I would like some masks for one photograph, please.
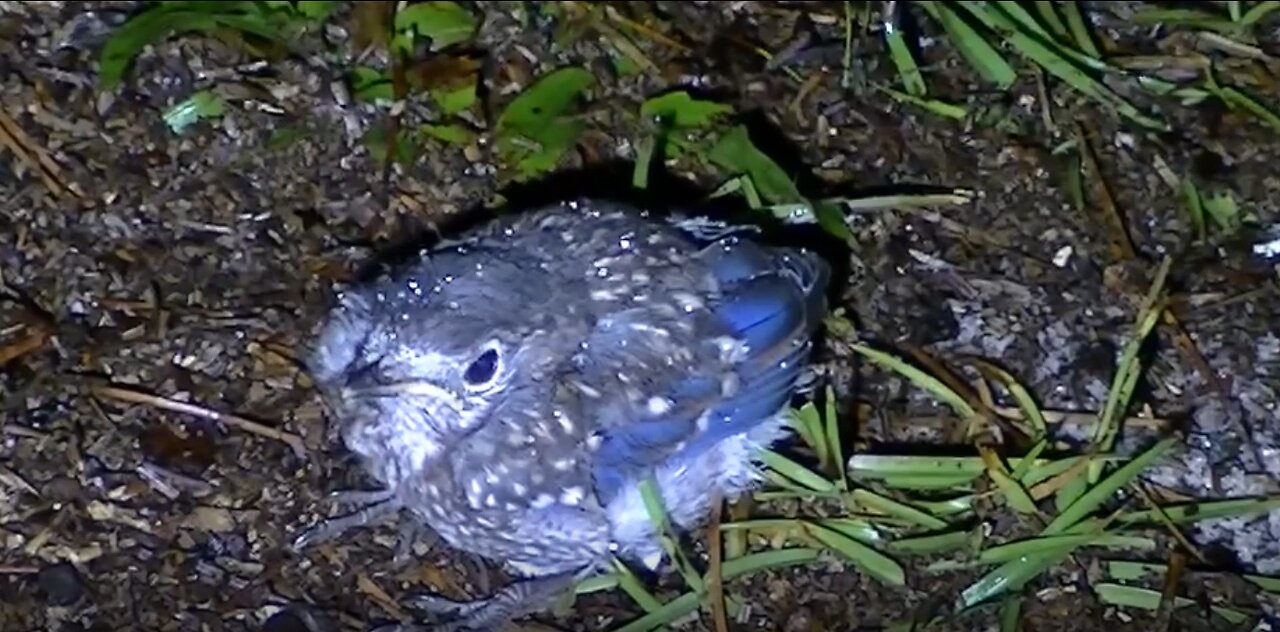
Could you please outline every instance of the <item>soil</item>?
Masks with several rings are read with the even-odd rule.
[[[393,617],[406,594],[428,588],[455,596],[488,594],[505,579],[481,562],[417,540],[412,560],[394,563],[401,520],[351,531],[341,539],[295,553],[290,538],[331,511],[326,494],[367,484],[340,445],[299,362],[336,283],[379,254],[502,197],[513,202],[628,187],[640,101],[674,85],[691,86],[737,107],[752,124],[753,138],[812,193],[852,195],[916,185],[970,190],[970,204],[857,212],[850,219],[855,241],[837,263],[849,270],[839,303],[864,337],[900,351],[916,347],[953,367],[974,355],[1000,363],[1050,410],[1090,414],[1101,409],[1142,298],[1162,257],[1169,255],[1179,324],[1205,365],[1177,346],[1178,328],[1161,325],[1133,412],[1183,429],[1186,445],[1143,478],[1155,491],[1216,498],[1278,493],[1280,338],[1274,261],[1254,253],[1280,222],[1280,131],[1210,102],[1150,104],[1173,124],[1171,133],[1146,132],[1058,83],[1044,91],[1030,71],[1006,94],[981,84],[933,25],[911,11],[928,44],[920,53],[932,96],[969,106],[975,116],[953,121],[901,103],[873,87],[897,76],[880,36],[858,33],[844,87],[843,2],[655,2],[609,8],[661,34],[632,38],[653,69],[625,75],[599,32],[563,28],[569,8],[554,16],[542,3],[463,2],[484,18],[473,47],[485,57],[483,107],[472,117],[482,139],[467,146],[433,145],[410,163],[386,168],[360,137],[387,123],[387,109],[352,100],[343,74],[354,58],[347,18],[299,41],[297,54],[261,63],[214,38],[186,34],[147,48],[114,92],[97,85],[100,47],[137,2],[0,2],[0,109],[35,150],[0,153],[0,632],[47,630],[366,630]],[[735,580],[725,590],[745,604],[731,630],[876,630],[954,599],[980,572],[932,574],[910,560],[907,587],[886,587],[836,558]],[[586,114],[589,128],[553,178],[513,187],[495,162],[492,117],[534,77],[573,62],[598,75]],[[823,348],[820,367],[837,392],[865,446],[904,442],[937,446],[959,422],[916,388],[861,361],[838,339]],[[1090,552],[1034,581],[1025,592],[1022,631],[1152,630],[1155,613],[1104,605],[1093,592],[1102,558],[1166,560],[1175,543],[1161,539],[1161,550]],[[1187,533],[1213,567],[1264,573],[1280,572],[1280,511],[1261,516],[1206,522]],[[1230,191],[1255,227],[1197,242],[1180,193],[1157,174],[1160,161],[1209,190]],[[1203,606],[1211,601],[1271,612],[1271,597],[1242,582],[1190,573],[1181,589],[1197,603],[1174,612],[1170,630],[1230,630]],[[574,608],[513,624],[512,629],[608,630],[637,616],[638,608],[613,591],[581,597]],[[1124,25],[1131,3],[1094,3],[1099,34],[1113,53],[1152,53],[1151,31]],[[162,119],[167,107],[210,85],[233,97],[225,114],[175,134]],[[1077,128],[1096,157],[1098,173],[1085,172],[1087,203],[1079,209],[1070,195]],[[716,174],[679,172],[679,185],[662,193],[691,205],[720,183]],[[1119,248],[1097,185],[1104,182],[1134,246],[1131,256]],[[995,612],[985,611],[933,629],[996,630]],[[1138,450],[1153,432],[1127,432],[1121,450]],[[679,622],[682,630],[714,630],[706,615]],[[410,103],[404,120],[433,116],[428,106]],[[1260,28],[1280,41],[1274,19]]]

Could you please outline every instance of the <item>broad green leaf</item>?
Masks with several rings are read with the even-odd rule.
[[[686,91],[676,91],[646,100],[641,107],[641,113],[643,117],[660,121],[661,125],[677,128],[697,128],[707,126],[720,117],[733,112],[730,106],[710,101],[694,99]]]
[[[594,76],[585,69],[578,67],[567,67],[549,73],[540,78],[511,102],[504,110],[498,119],[496,132],[499,151],[507,163],[514,166],[521,180],[554,169],[561,157],[576,141],[584,127],[583,123],[570,117],[569,110],[581,94],[596,82]]]
[[[148,45],[157,44],[177,34],[194,32],[207,33],[224,28],[232,28],[275,40],[276,34],[261,14],[257,13],[252,2],[186,2],[162,3],[132,18],[114,31],[101,50],[99,82],[105,90],[111,90],[119,85],[132,61]]]
[[[475,134],[469,130],[461,126],[452,124],[446,125],[426,124],[418,128],[423,135],[448,143],[461,146],[466,145],[475,139]]]
[[[792,179],[780,166],[756,147],[751,141],[746,126],[739,125],[733,127],[721,137],[708,154],[709,160],[732,171],[735,175],[744,174],[748,176],[763,199],[771,203],[790,203],[806,201],[799,191]]]
[[[393,85],[389,77],[381,71],[367,66],[358,66],[351,71],[350,79],[353,95],[357,100],[371,102],[379,100],[388,101],[394,100],[394,92]]]
[[[437,51],[451,45],[467,41],[472,35],[477,25],[477,20],[469,11],[456,2],[448,0],[413,3],[395,14],[394,29],[401,33],[412,33],[430,39],[430,50]]]
[[[444,115],[449,116],[465,111],[475,103],[477,98],[476,92],[477,86],[473,82],[456,89],[432,91],[431,95]]]
[[[322,20],[326,18],[336,10],[340,4],[339,2],[330,0],[299,0],[297,3],[297,10],[299,14],[309,19],[316,20]]]

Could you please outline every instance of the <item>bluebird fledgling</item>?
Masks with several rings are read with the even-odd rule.
[[[504,564],[523,578],[489,598],[466,603],[425,596],[415,605],[454,618],[438,630],[489,630],[539,608],[580,579],[609,568],[612,555],[655,568],[662,554],[637,485],[652,476],[674,525],[685,530],[698,527],[717,499],[738,497],[760,480],[756,453],[788,432],[785,412],[810,355],[811,341],[827,309],[828,264],[809,251],[762,246],[733,229],[716,231],[689,218],[661,218],[615,203],[579,200],[496,220],[458,240],[439,246],[394,274],[342,293],[315,347],[310,366],[317,383],[338,412],[345,444],[361,458],[386,491],[355,493],[365,502],[381,502],[336,529],[400,508],[406,508],[451,546]]]

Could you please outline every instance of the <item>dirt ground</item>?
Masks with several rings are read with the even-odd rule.
[[[58,171],[36,171],[9,151],[0,162],[0,416],[0,632],[47,630],[362,630],[388,620],[400,595],[426,587],[481,596],[502,581],[476,561],[418,543],[416,560],[393,567],[397,524],[357,530],[341,540],[294,553],[288,540],[330,510],[324,494],[365,484],[327,428],[316,397],[294,361],[327,303],[329,284],[389,244],[491,200],[500,188],[490,146],[435,148],[412,165],[385,176],[359,136],[385,120],[371,106],[352,104],[341,88],[347,33],[333,26],[303,55],[257,67],[214,40],[183,36],[144,53],[118,92],[105,94],[96,87],[96,52],[109,30],[139,2],[0,2],[0,107]],[[1000,361],[1054,411],[1098,411],[1147,282],[1163,253],[1177,255],[1170,279],[1186,301],[1179,314],[1216,384],[1175,347],[1166,327],[1137,397],[1158,418],[1178,421],[1188,432],[1187,447],[1147,479],[1189,495],[1275,494],[1279,460],[1280,306],[1271,263],[1249,253],[1262,236],[1247,233],[1192,248],[1179,194],[1157,176],[1156,160],[1230,192],[1263,228],[1280,223],[1280,135],[1253,120],[1217,107],[1165,107],[1175,133],[1139,132],[1060,87],[1053,91],[1055,130],[1046,128],[1042,94],[1029,74],[1007,95],[990,93],[936,36],[924,51],[933,92],[984,110],[974,121],[932,117],[857,84],[891,80],[895,72],[876,37],[857,38],[850,89],[841,89],[842,3],[648,2],[675,44],[639,40],[661,72],[618,77],[598,36],[551,48],[554,20],[539,18],[523,29],[509,15],[510,3],[483,2],[478,45],[490,58],[486,112],[496,112],[529,78],[566,63],[584,63],[599,75],[586,133],[564,170],[633,158],[633,131],[617,112],[674,83],[695,84],[756,117],[769,152],[794,169],[804,190],[838,192],[918,184],[970,189],[978,194],[970,205],[858,213],[843,305],[866,336],[890,345],[918,345],[948,362],[972,354]],[[839,561],[754,576],[728,586],[748,604],[733,630],[876,630],[931,604],[949,603],[977,574],[910,572],[907,589],[886,588]],[[1089,590],[1098,566],[1087,555],[1032,584],[1024,608],[1024,630],[1149,630],[1152,614],[1103,606]],[[911,423],[941,410],[902,382],[853,361],[837,344],[822,355],[841,398],[872,405],[867,438],[934,441],[937,428]],[[1075,209],[1065,184],[1070,164],[1052,149],[1073,138],[1080,119],[1139,253],[1135,262],[1122,263],[1099,216]],[[1212,523],[1189,533],[1215,562],[1254,572],[1280,573],[1280,513]],[[274,108],[231,107],[224,118],[175,135],[160,116],[167,106],[214,82],[232,83]],[[583,597],[572,616],[541,615],[522,629],[608,630],[638,612],[623,597],[610,593]],[[1260,596],[1240,585],[1224,582],[1184,590],[1257,608]],[[1174,615],[1177,630],[1225,629],[1199,606]],[[568,176],[523,195],[569,193],[589,178]],[[1118,47],[1144,48],[1143,33],[1108,32]],[[944,629],[995,630],[988,613]],[[594,174],[588,191],[627,184],[626,168],[616,181]],[[787,53],[770,66],[743,43]],[[712,630],[705,617],[682,623],[681,630]],[[128,397],[143,392],[192,409]],[[200,410],[236,415],[217,422]]]

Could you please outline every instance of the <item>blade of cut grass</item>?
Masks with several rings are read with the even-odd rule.
[[[895,90],[891,88],[881,86],[879,89],[900,102],[918,107],[932,114],[961,121],[967,116],[968,111],[965,107],[948,103],[937,99],[924,98]]]
[[[1085,19],[1078,3],[1074,2],[1064,2],[1060,4],[1073,40],[1080,50],[1090,57],[1097,59],[1102,59],[1102,55],[1094,42]]]
[[[1043,535],[1052,535],[1061,533],[1067,528],[1082,521],[1099,507],[1117,491],[1126,486],[1149,466],[1180,441],[1178,437],[1167,437],[1136,457],[1096,484],[1046,526]]]
[[[985,446],[980,446],[979,449],[987,466],[987,474],[1000,490],[1004,496],[1008,504],[1018,512],[1025,514],[1034,514],[1038,511],[1036,505],[1024,487],[1015,479],[1010,476],[1004,465],[993,451]]]
[[[917,386],[925,390],[951,407],[957,414],[966,420],[974,416],[976,412],[963,397],[956,393],[939,380],[923,372],[895,356],[873,349],[861,343],[853,344],[853,349],[877,364],[900,375]]]
[[[891,475],[878,480],[886,488],[894,489],[927,491],[925,490],[965,490],[972,489],[973,483],[980,476],[968,475]]]
[[[1137,608],[1154,611],[1159,609],[1162,597],[1159,591],[1143,588],[1110,583],[1101,583],[1094,587],[1101,601],[1108,604],[1117,606]],[[1249,615],[1234,609],[1210,605],[1210,611],[1234,625],[1241,625],[1250,619]],[[1179,608],[1195,605],[1195,600],[1180,596],[1175,598],[1174,607]]]
[[[663,627],[697,610],[700,605],[703,596],[697,592],[690,591],[629,623],[613,630],[613,632],[646,632]]]
[[[1169,127],[1163,122],[1149,116],[1115,92],[1087,74],[1075,63],[1082,63],[1094,70],[1112,70],[1099,61],[1057,46],[1045,43],[1030,34],[1021,31],[1017,22],[998,10],[992,10],[986,3],[966,0],[959,3],[988,27],[998,32],[1025,57],[1036,63],[1068,85],[1110,107],[1123,116],[1147,128],[1164,131]],[[1073,57],[1075,64],[1067,56]]]
[[[830,493],[838,491],[835,484],[805,467],[788,458],[770,450],[762,450],[760,457],[761,461],[772,470],[801,485],[816,492]]]
[[[656,597],[649,592],[631,570],[615,558],[614,563],[618,586],[640,607],[647,613],[652,613],[661,610],[663,605]]]
[[[1061,41],[1066,41],[1069,35],[1066,25],[1058,14],[1055,5],[1056,3],[1050,0],[1036,0],[1033,5],[1037,13],[1046,26],[1052,33],[1055,38]]]
[[[889,498],[874,493],[868,490],[860,489],[852,491],[849,495],[853,503],[881,512],[889,516],[899,518],[929,529],[941,530],[949,526],[947,522],[923,511]]]
[[[1250,26],[1258,22],[1274,11],[1280,9],[1280,1],[1274,0],[1270,0],[1256,3],[1246,11],[1238,22],[1241,26]]]
[[[899,75],[908,94],[918,97],[922,97],[927,94],[927,88],[922,74],[901,31],[896,25],[892,16],[887,16],[882,24],[884,32],[885,41],[890,53],[890,57],[898,71]]]
[[[967,204],[975,200],[974,192],[963,189],[955,189],[951,192],[938,194],[868,196],[857,198],[849,198],[842,202],[842,206],[849,211],[886,210]]]
[[[930,554],[943,552],[963,547],[969,543],[974,534],[970,531],[951,531],[944,533],[932,535],[910,537],[891,541],[885,546],[890,552],[912,554]]]
[[[1015,595],[1005,598],[1000,609],[1000,632],[1018,632],[1020,625],[1022,600],[1020,596]]]
[[[705,588],[701,577],[694,568],[683,549],[677,542],[671,533],[669,516],[666,511],[662,497],[653,479],[646,479],[639,484],[639,490],[651,523],[659,535],[659,539],[662,547],[669,557],[675,562],[681,574],[692,589],[701,593]]]
[[[1240,517],[1271,512],[1280,509],[1280,497],[1266,497],[1268,498],[1216,500],[1162,506],[1160,510],[1175,524],[1184,524],[1206,520]],[[1116,517],[1116,524],[1120,526],[1133,526],[1161,523],[1157,510],[1149,509],[1123,513]]]
[[[1046,526],[1040,535],[1045,536],[1061,535],[1071,529],[1081,528],[1090,523],[1082,521],[1118,490],[1127,485],[1152,463],[1179,442],[1176,437],[1168,437],[1133,459],[1083,494]],[[1029,555],[1007,562],[998,568],[989,572],[962,592],[960,602],[962,607],[968,607],[985,602],[991,598],[1009,591],[1017,591],[1028,582],[1071,553],[1071,548],[1065,550]]]
[[[1104,534],[1063,535],[1033,538],[990,547],[982,551],[973,560],[945,560],[933,563],[926,568],[931,571],[946,571],[1007,562],[1024,557],[1092,547],[1105,548],[1122,548],[1148,551],[1156,548],[1156,542],[1148,537]]]
[[[1107,575],[1114,579],[1122,581],[1135,581],[1143,579],[1149,575],[1153,577],[1160,577],[1168,573],[1170,569],[1167,564],[1151,562],[1138,562],[1127,560],[1107,560],[1105,566]],[[1264,591],[1280,594],[1280,577],[1276,577],[1248,574],[1238,574],[1239,577],[1257,586]],[[1232,573],[1215,573],[1200,571],[1199,575],[1235,575]]]
[[[1021,31],[1029,33],[1049,42],[1054,42],[1053,35],[1032,16],[1019,2],[1008,0],[998,0],[987,4],[994,5],[1007,17],[1015,22]]]
[[[830,461],[826,450],[827,442],[823,428],[822,420],[813,402],[806,402],[802,407],[791,411],[791,424],[797,431],[808,446],[814,451],[819,463],[819,467],[823,467]]]
[[[820,553],[819,549],[807,548],[790,548],[751,554],[732,560],[725,561],[722,566],[722,577],[726,581],[748,574],[776,568],[781,568],[811,563],[817,559]]]
[[[591,577],[579,583],[575,586],[575,593],[580,595],[614,589],[618,587],[620,583],[620,577],[616,574],[609,574]]]
[[[924,1],[915,3],[940,24],[953,44],[970,65],[986,80],[991,83],[999,90],[1006,90],[1017,80],[1016,72],[999,52],[981,35],[951,9],[946,2]]]
[[[923,500],[915,501],[913,504],[932,515],[939,517],[950,517],[962,515],[973,511],[973,504],[977,497],[973,495],[961,495],[947,500],[935,501],[927,501]]]
[[[1211,71],[1203,87],[1216,96],[1232,109],[1241,108],[1252,114],[1267,125],[1280,131],[1280,114],[1244,92],[1232,86],[1224,86],[1217,83],[1216,79]]]
[[[884,583],[895,586],[905,585],[905,571],[899,564],[883,554],[837,531],[815,524],[805,524],[806,531],[817,540],[843,556],[874,578]]]
[[[1122,352],[1118,369],[1110,387],[1107,399],[1095,430],[1094,440],[1103,452],[1109,452],[1119,430],[1120,418],[1127,409],[1143,367],[1138,353],[1163,313],[1163,306],[1157,306],[1172,262],[1171,257],[1164,257],[1144,300],[1134,332]]]
[[[842,491],[848,491],[848,480],[846,472],[846,463],[843,455],[842,440],[840,429],[840,420],[837,413],[834,390],[828,385],[824,394],[825,403],[824,407],[826,447],[826,452],[830,455],[831,463],[835,466],[837,477],[837,487]]]
[[[1034,483],[1031,478],[1033,464],[1037,461],[1039,456],[1048,446],[1048,439],[1040,439],[1032,448],[1028,453],[1015,467],[1010,476],[1016,480],[1020,481],[1024,487],[1029,489]]]
[[[1043,437],[1047,432],[1047,424],[1038,404],[1028,391],[1008,372],[992,363],[979,359],[975,359],[971,363],[989,379],[993,379],[999,382],[1007,389],[1018,405],[1024,416],[1038,434],[1032,437],[1037,439]]]

